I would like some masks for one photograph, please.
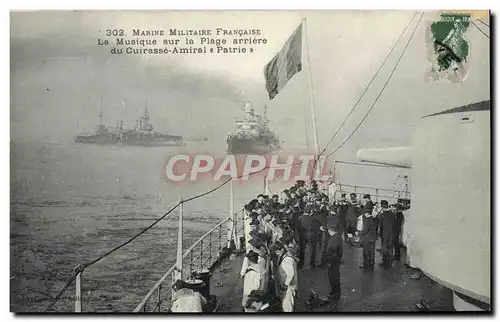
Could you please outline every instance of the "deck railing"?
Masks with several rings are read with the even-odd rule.
[[[206,233],[185,251],[183,255],[183,262],[187,263],[183,267],[183,276],[188,277],[192,277],[193,272],[211,268],[214,264],[220,260],[224,249],[227,249],[231,240],[237,240],[243,235],[244,225],[244,210],[241,209],[235,213],[233,218],[229,217],[220,222]],[[158,312],[165,311],[170,307],[172,295],[172,284],[174,282],[175,265],[168,270],[150,290],[134,310],[134,312]],[[233,228],[233,219],[234,217],[234,231]]]
[[[339,193],[336,194],[336,198],[340,197],[340,193],[346,193],[348,197],[349,193],[355,193],[359,196],[363,197],[363,194],[369,194],[375,202],[379,202],[380,200],[384,199],[390,202],[395,203],[399,198],[410,199],[410,194],[407,190],[389,189],[385,189],[372,187],[344,184],[336,184],[336,189]]]

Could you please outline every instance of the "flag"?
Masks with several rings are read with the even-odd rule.
[[[302,70],[302,66],[301,62],[302,58],[302,22],[288,39],[280,51],[264,68],[264,72],[266,83],[266,87],[270,100],[274,98],[284,87],[287,83],[294,75]]]

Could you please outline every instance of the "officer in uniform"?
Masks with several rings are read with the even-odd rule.
[[[395,205],[395,211],[394,234],[394,238],[393,242],[394,246],[394,259],[398,261],[400,260],[400,246],[401,248],[400,239],[401,233],[404,220],[404,216],[402,210],[403,210],[403,206],[399,203]]]
[[[342,259],[343,251],[343,243],[341,235],[336,231],[338,224],[331,220],[328,224],[327,229],[329,237],[325,248],[323,254],[323,261],[326,265],[327,269],[331,292],[330,291],[329,297],[333,299],[339,299],[341,291],[340,278],[340,267]]]
[[[342,193],[341,198],[336,205],[336,211],[338,218],[338,226],[337,230],[339,234],[344,236],[344,241],[347,241],[348,237],[347,236],[347,230],[346,219],[348,204],[345,193]]]
[[[380,223],[382,234],[382,253],[383,261],[380,266],[387,268],[392,266],[393,254],[394,241],[395,233],[394,229],[395,223],[395,212],[391,211],[388,204],[387,200],[382,200],[381,203],[382,210],[380,216]]]
[[[372,216],[371,212],[365,212],[363,220],[363,229],[360,234],[360,241],[363,248],[363,265],[358,267],[367,270],[374,270],[375,252],[375,243],[377,239],[377,220]]]

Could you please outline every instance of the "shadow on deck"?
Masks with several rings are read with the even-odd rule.
[[[410,278],[411,269],[402,264],[403,262],[395,262],[393,268],[387,270],[377,265],[381,260],[381,254],[376,251],[376,266],[374,271],[363,271],[358,267],[362,261],[362,249],[344,244],[344,262],[341,268],[341,298],[337,303],[331,302],[319,307],[308,307],[307,302],[310,290],[314,290],[321,295],[326,297],[330,291],[326,269],[312,268],[306,265],[299,272],[299,290],[296,305],[296,312],[406,312],[417,311],[416,305],[424,299],[431,308],[431,311],[454,311],[453,304],[453,295],[451,291],[426,277],[423,273],[421,278],[415,280]],[[211,292],[220,299],[218,312],[242,312],[241,307],[243,288],[243,280],[239,278],[239,273],[242,263],[242,255],[223,263],[213,274],[211,285]],[[309,255],[306,251],[305,263],[309,263]],[[377,248],[380,248],[380,242],[377,242]]]

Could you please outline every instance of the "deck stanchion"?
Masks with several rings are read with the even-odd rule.
[[[219,229],[218,244],[218,248],[219,256],[220,258],[221,248],[222,232],[222,224],[219,224]]]
[[[189,264],[190,276],[192,276],[193,268],[193,250],[191,250],[190,253],[190,260]]]
[[[212,234],[210,231],[209,236],[209,254],[208,265],[207,264],[208,268],[211,264],[212,260],[212,240],[211,236]]]
[[[157,309],[159,313],[161,310],[160,311],[161,299],[161,285],[159,285],[157,289],[158,297]]]
[[[81,280],[82,280],[81,277],[82,272],[80,270],[76,276],[76,283],[75,290],[76,288],[75,301],[75,312],[80,313],[82,310],[82,299]]]
[[[203,269],[203,240],[201,240],[200,243],[200,266],[199,268],[200,270]]]
[[[178,280],[182,280],[183,278],[183,222],[183,199],[181,196],[179,207],[179,225],[178,229],[177,252],[177,256],[176,263],[174,271],[172,283],[174,283]],[[172,297],[175,295],[172,289]]]

